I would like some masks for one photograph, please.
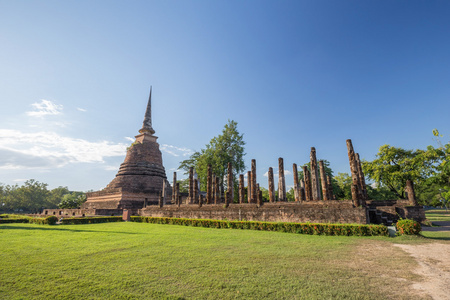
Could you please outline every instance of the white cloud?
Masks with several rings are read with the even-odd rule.
[[[131,137],[125,137],[125,139],[131,142],[135,142],[135,139]]]
[[[73,163],[103,163],[106,157],[124,156],[126,149],[126,145],[121,143],[116,144],[106,141],[92,142],[85,140],[62,136],[53,132],[39,132],[27,133],[16,130],[0,129],[0,169],[39,169],[58,168]]]
[[[107,165],[105,167],[104,165],[104,170],[111,171],[118,171],[119,167],[120,166]]]
[[[285,176],[288,175],[292,175],[292,172],[288,170],[284,170],[284,174]],[[278,171],[276,170],[274,170],[274,177],[278,177]],[[263,176],[268,177],[268,171],[266,171],[263,175]]]
[[[160,148],[160,150],[176,157],[183,156],[183,157],[191,155],[193,153],[194,153],[193,151],[187,148],[180,148],[175,146],[164,144],[162,144]]]
[[[87,112],[87,110],[82,108],[77,107],[77,110],[83,112]]]
[[[37,117],[42,117],[46,115],[57,115],[61,114],[63,107],[62,105],[58,105],[48,100],[42,99],[40,103],[33,103],[32,106],[33,106],[35,110],[26,112],[27,115]]]

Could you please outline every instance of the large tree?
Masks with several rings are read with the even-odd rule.
[[[230,120],[225,126],[221,134],[216,137],[212,138],[205,147],[206,148],[192,154],[190,158],[181,162],[179,168],[184,170],[188,173],[190,167],[194,167],[200,181],[202,190],[205,190],[207,178],[207,167],[210,163],[212,167],[212,171],[219,179],[222,190],[226,184],[225,176],[226,176],[228,163],[232,162],[233,175],[236,179],[236,175],[245,170],[244,155],[244,147],[245,143],[243,139],[243,134],[240,134],[237,128],[237,122]]]
[[[376,155],[376,159],[370,162],[366,161],[362,161],[362,167],[365,175],[375,182],[380,186],[385,186],[397,197],[401,199],[405,199],[405,189],[407,180],[411,180],[417,187],[423,184],[431,176],[435,174],[436,164],[439,160],[438,156],[433,152],[431,146],[426,150],[407,150],[387,145],[382,145]]]

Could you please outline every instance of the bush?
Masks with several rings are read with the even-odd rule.
[[[413,220],[407,219],[400,219],[396,224],[398,235],[417,235],[419,234],[421,230],[421,226],[419,222]]]
[[[388,231],[386,226],[382,225],[343,224],[330,224],[308,223],[273,222],[245,221],[210,220],[200,219],[171,218],[157,217],[131,216],[131,221],[158,224],[166,224],[213,228],[221,228],[244,229],[271,231],[285,232],[302,234],[323,235],[327,235],[362,236],[388,236]]]
[[[122,220],[122,216],[109,216],[107,217],[80,217],[66,218],[62,219],[61,223],[66,225],[69,224],[91,224],[95,223],[116,222],[121,222]]]
[[[32,223],[42,225],[55,225],[58,220],[59,219],[55,216],[49,216],[45,218],[36,217],[30,218],[29,219],[29,223]]]

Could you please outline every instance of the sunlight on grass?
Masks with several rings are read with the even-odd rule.
[[[369,270],[363,266],[354,266],[355,247],[364,247],[366,242],[389,245],[388,238],[371,238],[312,236],[273,232],[200,228],[136,223],[107,223],[103,224],[45,226],[30,224],[6,224],[0,226],[0,258],[2,262],[2,271],[0,275],[0,299],[23,298],[48,298],[137,299],[165,298],[182,299],[228,299],[241,298],[264,299],[371,299],[388,298],[389,291],[383,289],[392,279],[380,276],[391,264],[391,260],[373,263],[373,269]],[[403,278],[409,276],[403,266],[398,270]],[[372,255],[386,251],[384,246]],[[402,255],[396,252],[388,255]]]

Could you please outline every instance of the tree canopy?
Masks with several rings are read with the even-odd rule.
[[[207,168],[208,164],[211,164],[212,172],[217,176],[222,187],[226,184],[224,179],[227,171],[228,163],[232,162],[233,174],[236,179],[236,175],[245,170],[245,164],[243,159],[245,155],[244,150],[245,143],[243,139],[243,134],[240,134],[237,128],[237,121],[229,120],[222,131],[222,133],[216,137],[212,138],[205,148],[191,155],[189,159],[180,162],[179,169],[183,169],[187,174],[190,167],[194,167],[200,181],[202,189],[205,189],[207,178]]]
[[[372,161],[363,161],[362,165],[365,175],[376,183],[377,187],[377,192],[382,192],[387,196],[390,192],[394,197],[403,199],[406,197],[405,193],[406,181],[411,180],[414,184],[416,195],[420,204],[438,206],[448,203],[450,199],[450,143],[443,144],[440,140],[441,136],[436,128],[433,133],[438,143],[439,147],[429,146],[424,150],[419,149],[415,150],[408,150],[388,145],[381,146],[376,156],[376,159]]]

